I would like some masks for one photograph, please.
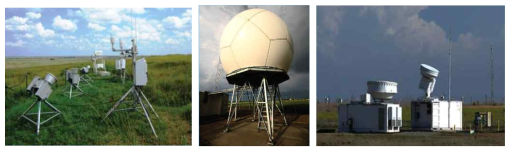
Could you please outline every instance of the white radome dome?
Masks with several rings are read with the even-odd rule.
[[[228,74],[238,69],[250,67],[262,67],[264,66],[278,68],[284,70],[286,73],[289,69],[293,58],[294,51],[292,38],[284,21],[277,15],[265,9],[249,9],[238,14],[226,25],[221,37],[220,46],[220,58],[224,69],[227,75]]]
[[[391,100],[396,93],[397,95],[397,87],[398,83],[390,81],[368,81],[367,83],[368,89],[367,87],[367,91],[374,99],[387,100]]]

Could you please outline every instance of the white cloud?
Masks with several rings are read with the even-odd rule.
[[[129,11],[134,13],[137,14],[144,14],[145,13],[145,9],[143,8],[126,8],[130,10]]]
[[[163,19],[164,24],[165,23],[170,24],[170,25],[175,27],[176,28],[181,28],[190,21],[191,18],[189,17],[180,18],[175,16],[170,16]]]
[[[71,17],[82,16],[84,15],[82,13],[81,10],[78,10],[74,11],[70,9],[67,9],[67,14],[66,12],[67,16]]]
[[[72,39],[76,39],[76,37],[72,35],[67,36],[65,35],[61,35],[61,39],[69,40]]]
[[[127,28],[123,29],[115,25],[113,25],[111,26],[111,30],[112,32],[114,37],[119,38],[129,38],[133,35],[132,31],[125,29]]]
[[[27,33],[22,36],[25,38],[30,38],[28,39],[33,38],[34,38],[34,35],[29,33]]]
[[[27,31],[31,29],[31,26],[26,24],[21,24],[23,25],[6,25],[6,29],[12,31]]]
[[[44,37],[53,37],[55,35],[54,31],[49,29],[45,29],[41,23],[38,23],[35,25],[36,31],[37,32],[39,36]]]
[[[33,19],[37,19],[41,18],[41,13],[27,12],[26,15],[28,18]]]
[[[19,40],[15,41],[17,42],[6,42],[5,46],[6,44],[6,46],[17,47],[22,47],[24,43],[23,41]]]
[[[413,16],[418,14],[418,13],[427,8],[424,6],[412,6],[390,7],[389,6],[383,7],[378,7],[375,6],[371,7],[363,7],[360,11],[361,15],[366,15],[367,12],[371,12],[374,16],[375,15],[380,24],[385,26],[386,31],[384,32],[389,33],[393,33],[398,30],[404,27],[409,23],[408,19]]]
[[[163,22],[175,27],[176,28],[181,28],[188,24],[191,20],[191,17],[192,13],[190,8],[183,13],[181,17],[173,16],[169,16],[167,17],[162,20]]]
[[[132,8],[134,9],[128,8],[83,8],[81,9],[81,13],[89,22],[98,23],[106,23],[117,24],[122,22],[123,21],[131,21],[132,17],[131,17],[125,14],[142,14],[146,12],[145,9],[141,8]]]
[[[376,17],[382,28],[384,35],[392,37],[396,46],[405,51],[415,52],[424,51],[439,51],[446,50],[446,47],[449,41],[443,28],[442,28],[433,21],[429,22],[419,17],[419,13],[426,8],[422,6],[418,7],[409,6],[405,7],[377,7],[363,7],[360,11],[361,15],[365,15],[369,12]]]
[[[177,31],[174,31],[175,34],[180,37],[184,37],[191,38],[191,33],[188,31],[181,32]]]
[[[92,23],[88,23],[88,28],[98,31],[102,31],[106,29],[106,28],[98,24]]]
[[[115,25],[111,25],[111,30],[115,32],[122,31],[122,29]]]
[[[326,15],[321,17],[321,20],[323,23],[321,28],[331,29],[329,30],[333,32],[328,34],[332,34],[337,35],[339,34],[339,25],[344,23],[343,22],[344,17],[346,14],[345,10],[341,7],[322,7],[324,8],[319,10],[321,11],[330,12],[331,15]]]
[[[31,26],[27,24],[28,22],[28,18],[25,18],[17,16],[14,16],[6,20],[5,24],[5,28],[8,30],[13,31],[26,31],[30,30]]]
[[[187,17],[191,17],[192,15],[192,10],[191,9],[187,9],[182,15],[182,16]]]
[[[83,8],[81,9],[83,13],[85,18],[94,23],[120,23],[122,18],[122,13],[120,12],[124,9],[114,8]]]
[[[179,44],[179,42],[178,41],[173,39],[174,38],[169,38],[164,42],[167,44]]]
[[[461,34],[460,33],[459,37],[458,41],[461,45],[463,49],[468,50],[474,50],[479,48],[481,40],[480,38],[474,36],[472,33],[468,32],[469,33]]]
[[[10,18],[11,19],[6,20],[6,24],[19,24],[17,25],[21,24],[25,24],[27,22],[28,18],[25,18],[17,16],[14,16]]]
[[[61,16],[59,15],[54,18],[52,26],[61,30],[68,31],[75,31],[77,28],[77,26],[73,21],[61,18]]]
[[[159,43],[161,40],[162,34],[158,28],[155,26],[157,26],[159,22],[155,20],[138,19],[137,22],[137,39],[140,40],[158,41]],[[118,38],[131,38],[132,36],[136,36],[136,34],[130,27],[126,26],[123,27],[123,29],[115,25],[111,25],[111,32],[112,30],[114,36]]]

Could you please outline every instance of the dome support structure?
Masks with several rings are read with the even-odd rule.
[[[256,117],[258,121],[257,128],[258,133],[259,131],[264,130],[268,136],[268,145],[275,145],[274,128],[274,124],[275,108],[280,114],[283,118],[286,126],[288,125],[286,117],[282,100],[278,83],[270,83],[266,77],[262,77],[260,85],[252,85],[249,80],[241,85],[234,84],[234,88],[232,94],[230,106],[229,114],[226,127],[225,132],[228,132],[231,121],[237,120],[237,109],[242,98],[245,92],[250,100],[250,107],[252,107],[253,120],[254,122]]]

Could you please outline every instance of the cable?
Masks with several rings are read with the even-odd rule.
[[[89,106],[102,105],[111,103],[113,102],[102,102],[104,103],[89,104],[66,104],[56,103],[52,103],[55,105],[70,106]]]
[[[14,88],[17,87],[25,82],[25,84],[28,80],[28,78],[27,80],[28,76],[32,76],[32,74],[31,74],[27,72],[26,74],[25,72],[25,80],[20,80],[22,81],[18,84],[11,86],[7,86],[7,83],[5,87],[7,89],[13,90],[14,91],[13,87]]]

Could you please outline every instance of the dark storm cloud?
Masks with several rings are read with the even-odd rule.
[[[318,98],[325,96],[348,98],[353,95],[355,97],[366,92],[366,80],[389,80],[399,82],[397,98],[415,98],[422,95],[422,91],[417,88],[420,79],[419,64],[425,63],[437,68],[440,72],[434,92],[434,96],[446,95],[448,91],[448,75],[449,23],[452,22],[452,98],[466,97],[465,101],[469,101],[471,97],[475,99],[483,99],[485,95],[490,93],[490,72],[489,49],[491,43],[495,45],[495,81],[496,99],[504,97],[505,70],[504,7],[424,7],[420,6],[394,7],[362,7],[318,7],[317,20],[317,90]]]

